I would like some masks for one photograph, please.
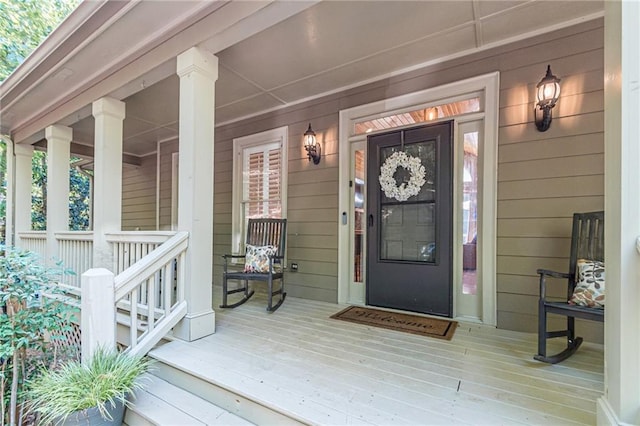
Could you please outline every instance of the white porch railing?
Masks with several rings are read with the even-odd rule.
[[[113,272],[118,275],[150,253],[173,236],[176,232],[166,231],[122,231],[107,234],[107,241],[112,244],[113,254]],[[93,231],[68,231],[54,233],[59,243],[59,252],[56,258],[64,260],[64,266],[75,272],[78,276],[67,276],[63,282],[66,284],[80,286],[80,275],[84,272],[93,267]],[[48,261],[51,256],[47,251],[47,238],[46,231],[25,231],[18,234],[20,241],[20,247],[39,254],[43,260]]]
[[[184,298],[184,262],[188,241],[188,232],[150,231],[128,231],[109,233],[106,238],[113,246],[113,271],[91,269],[93,265],[93,231],[70,231],[55,233],[59,246],[59,259],[63,260],[65,268],[75,271],[77,275],[62,275],[60,285],[67,294],[65,302],[81,306],[83,344],[83,358],[92,352],[100,344],[115,344],[116,322],[129,327],[128,350],[136,354],[145,354],[186,315],[187,304]],[[27,231],[18,233],[21,248],[38,253],[45,261],[48,257],[46,231]],[[88,277],[81,277],[86,270]]]
[[[46,254],[47,238],[46,231],[24,231],[18,233],[19,241],[17,244],[21,249],[26,250],[37,253],[43,260],[46,259]]]
[[[54,235],[59,243],[59,258],[64,261],[64,267],[75,272],[76,275],[64,275],[61,281],[65,284],[80,287],[81,283],[81,274],[89,269],[93,266],[93,231],[70,231],[68,232],[59,232]]]
[[[137,355],[144,355],[183,318],[187,310],[187,304],[184,298],[185,272],[185,257],[188,244],[188,232],[179,232],[128,268],[114,277],[112,273],[103,269],[93,269],[84,274],[82,280],[82,311],[83,359],[89,356],[100,345],[110,345],[115,343],[116,320],[129,326],[128,351]],[[136,243],[130,239],[122,242],[130,243],[129,248],[148,243]],[[116,239],[134,236],[120,234],[110,234]],[[123,255],[124,262],[121,266],[131,261],[132,257]]]
[[[147,255],[175,235],[175,232],[169,231],[122,231],[122,232],[107,233],[107,241],[111,243],[113,248],[113,257],[114,261],[113,270],[116,275],[121,273]]]
[[[92,267],[93,261],[93,231],[75,231],[59,232],[55,233],[55,237],[59,243],[59,253],[55,254],[47,253],[47,236],[46,231],[26,231],[18,233],[19,241],[17,245],[22,249],[37,253],[46,264],[53,258],[63,260],[65,268],[73,271],[77,275],[63,275],[61,282],[64,284],[80,287],[80,274]]]

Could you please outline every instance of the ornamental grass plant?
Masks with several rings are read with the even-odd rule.
[[[100,348],[94,354],[88,363],[84,365],[77,361],[68,362],[58,369],[44,372],[32,383],[30,395],[34,411],[38,413],[41,424],[62,423],[72,414],[93,408],[97,408],[102,418],[106,420],[111,420],[110,410],[120,403],[127,403],[126,398],[136,390],[143,387],[139,377],[149,369],[150,363],[149,358],[137,357],[125,353]]]

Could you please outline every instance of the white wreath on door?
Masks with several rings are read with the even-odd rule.
[[[379,179],[380,185],[386,197],[390,198],[394,198],[400,201],[405,201],[413,196],[418,195],[425,182],[425,168],[418,157],[409,156],[404,152],[395,152],[389,156],[380,168],[380,174]],[[402,167],[409,171],[410,175],[409,182],[402,182],[399,186],[394,177],[398,167]]]

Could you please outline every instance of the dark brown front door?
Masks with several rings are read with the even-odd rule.
[[[368,137],[368,174],[367,203],[369,211],[367,233],[367,304],[371,305],[451,317],[452,311],[452,122],[447,122],[377,135]]]

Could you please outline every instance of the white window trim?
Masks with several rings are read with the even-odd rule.
[[[232,253],[241,253],[243,245],[241,240],[243,224],[241,220],[241,208],[243,189],[243,161],[242,154],[245,149],[273,143],[279,143],[281,147],[281,198],[282,218],[287,218],[287,199],[288,157],[288,126],[278,128],[238,138],[233,138],[233,166],[232,199]]]

